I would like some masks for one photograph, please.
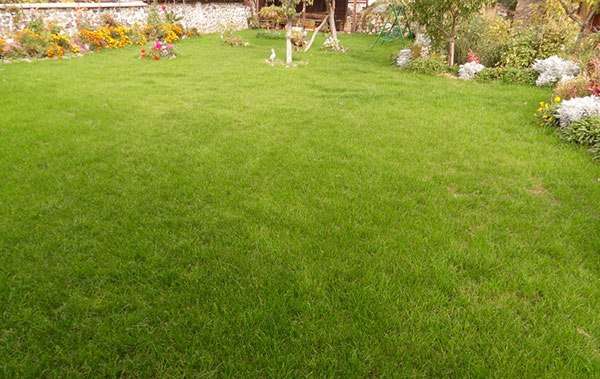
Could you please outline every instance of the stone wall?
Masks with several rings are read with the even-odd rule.
[[[145,24],[150,6],[140,1],[133,2],[111,3],[48,3],[0,5],[0,35],[6,35],[23,28],[30,20],[40,17],[47,21],[55,22],[70,34],[76,33],[78,21],[84,21],[92,25],[98,25],[103,14],[109,13],[119,22],[126,25]],[[191,4],[165,4],[160,6],[173,11],[184,19],[180,22],[187,28],[197,28],[200,33],[211,33],[219,30],[222,25],[231,25],[238,29],[244,29],[248,27],[247,20],[250,14],[249,10],[243,3],[195,3]]]

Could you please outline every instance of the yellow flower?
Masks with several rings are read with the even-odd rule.
[[[561,101],[561,100],[560,96],[556,96],[554,99],[555,103],[560,103]]]

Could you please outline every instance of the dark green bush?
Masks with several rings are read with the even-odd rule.
[[[476,78],[481,81],[500,81],[505,83],[530,85],[534,84],[537,78],[537,74],[534,70],[526,68],[502,67],[494,67],[492,68],[485,68],[484,70],[477,74]]]
[[[439,74],[448,72],[449,68],[442,57],[434,54],[430,56],[418,58],[411,60],[409,64],[405,68],[406,70],[417,73],[433,75],[434,74]]]
[[[268,30],[262,30],[262,29],[257,32],[256,36],[257,38],[272,39],[281,40],[285,40],[286,36],[284,31]]]
[[[576,143],[581,145],[587,147],[595,160],[600,160],[600,117],[589,117],[572,123],[566,127],[559,128],[559,134],[563,140],[573,143]]]

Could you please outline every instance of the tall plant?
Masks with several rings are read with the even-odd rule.
[[[579,26],[579,34],[577,39],[578,45],[588,33],[592,31],[592,25],[594,17],[600,10],[600,0],[558,0],[561,6],[568,16],[570,18]]]
[[[458,30],[461,25],[476,15],[484,6],[492,3],[492,0],[416,0],[411,3],[412,12],[413,16],[418,23],[426,28],[427,32],[437,45],[442,45],[447,44],[448,54],[448,65],[453,66],[455,62],[455,49]]]

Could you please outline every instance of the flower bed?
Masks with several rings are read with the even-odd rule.
[[[550,102],[541,102],[537,112],[538,118],[541,125],[556,129],[559,136],[566,141],[579,144],[587,148],[592,154],[594,160],[600,160],[600,98],[595,96],[580,97],[567,100],[564,100],[557,96]]]
[[[169,45],[185,37],[186,33],[182,25],[178,23],[178,19],[175,15],[164,8],[159,9],[153,8],[149,11],[147,23],[141,26],[137,25],[130,27],[121,24],[106,13],[102,18],[102,25],[95,27],[81,23],[78,33],[71,37],[55,24],[38,18],[28,22],[25,28],[12,34],[5,39],[0,39],[0,59],[61,58],[68,54],[78,54],[105,49],[122,48],[133,45],[144,46],[150,41],[158,41],[162,44]]]

